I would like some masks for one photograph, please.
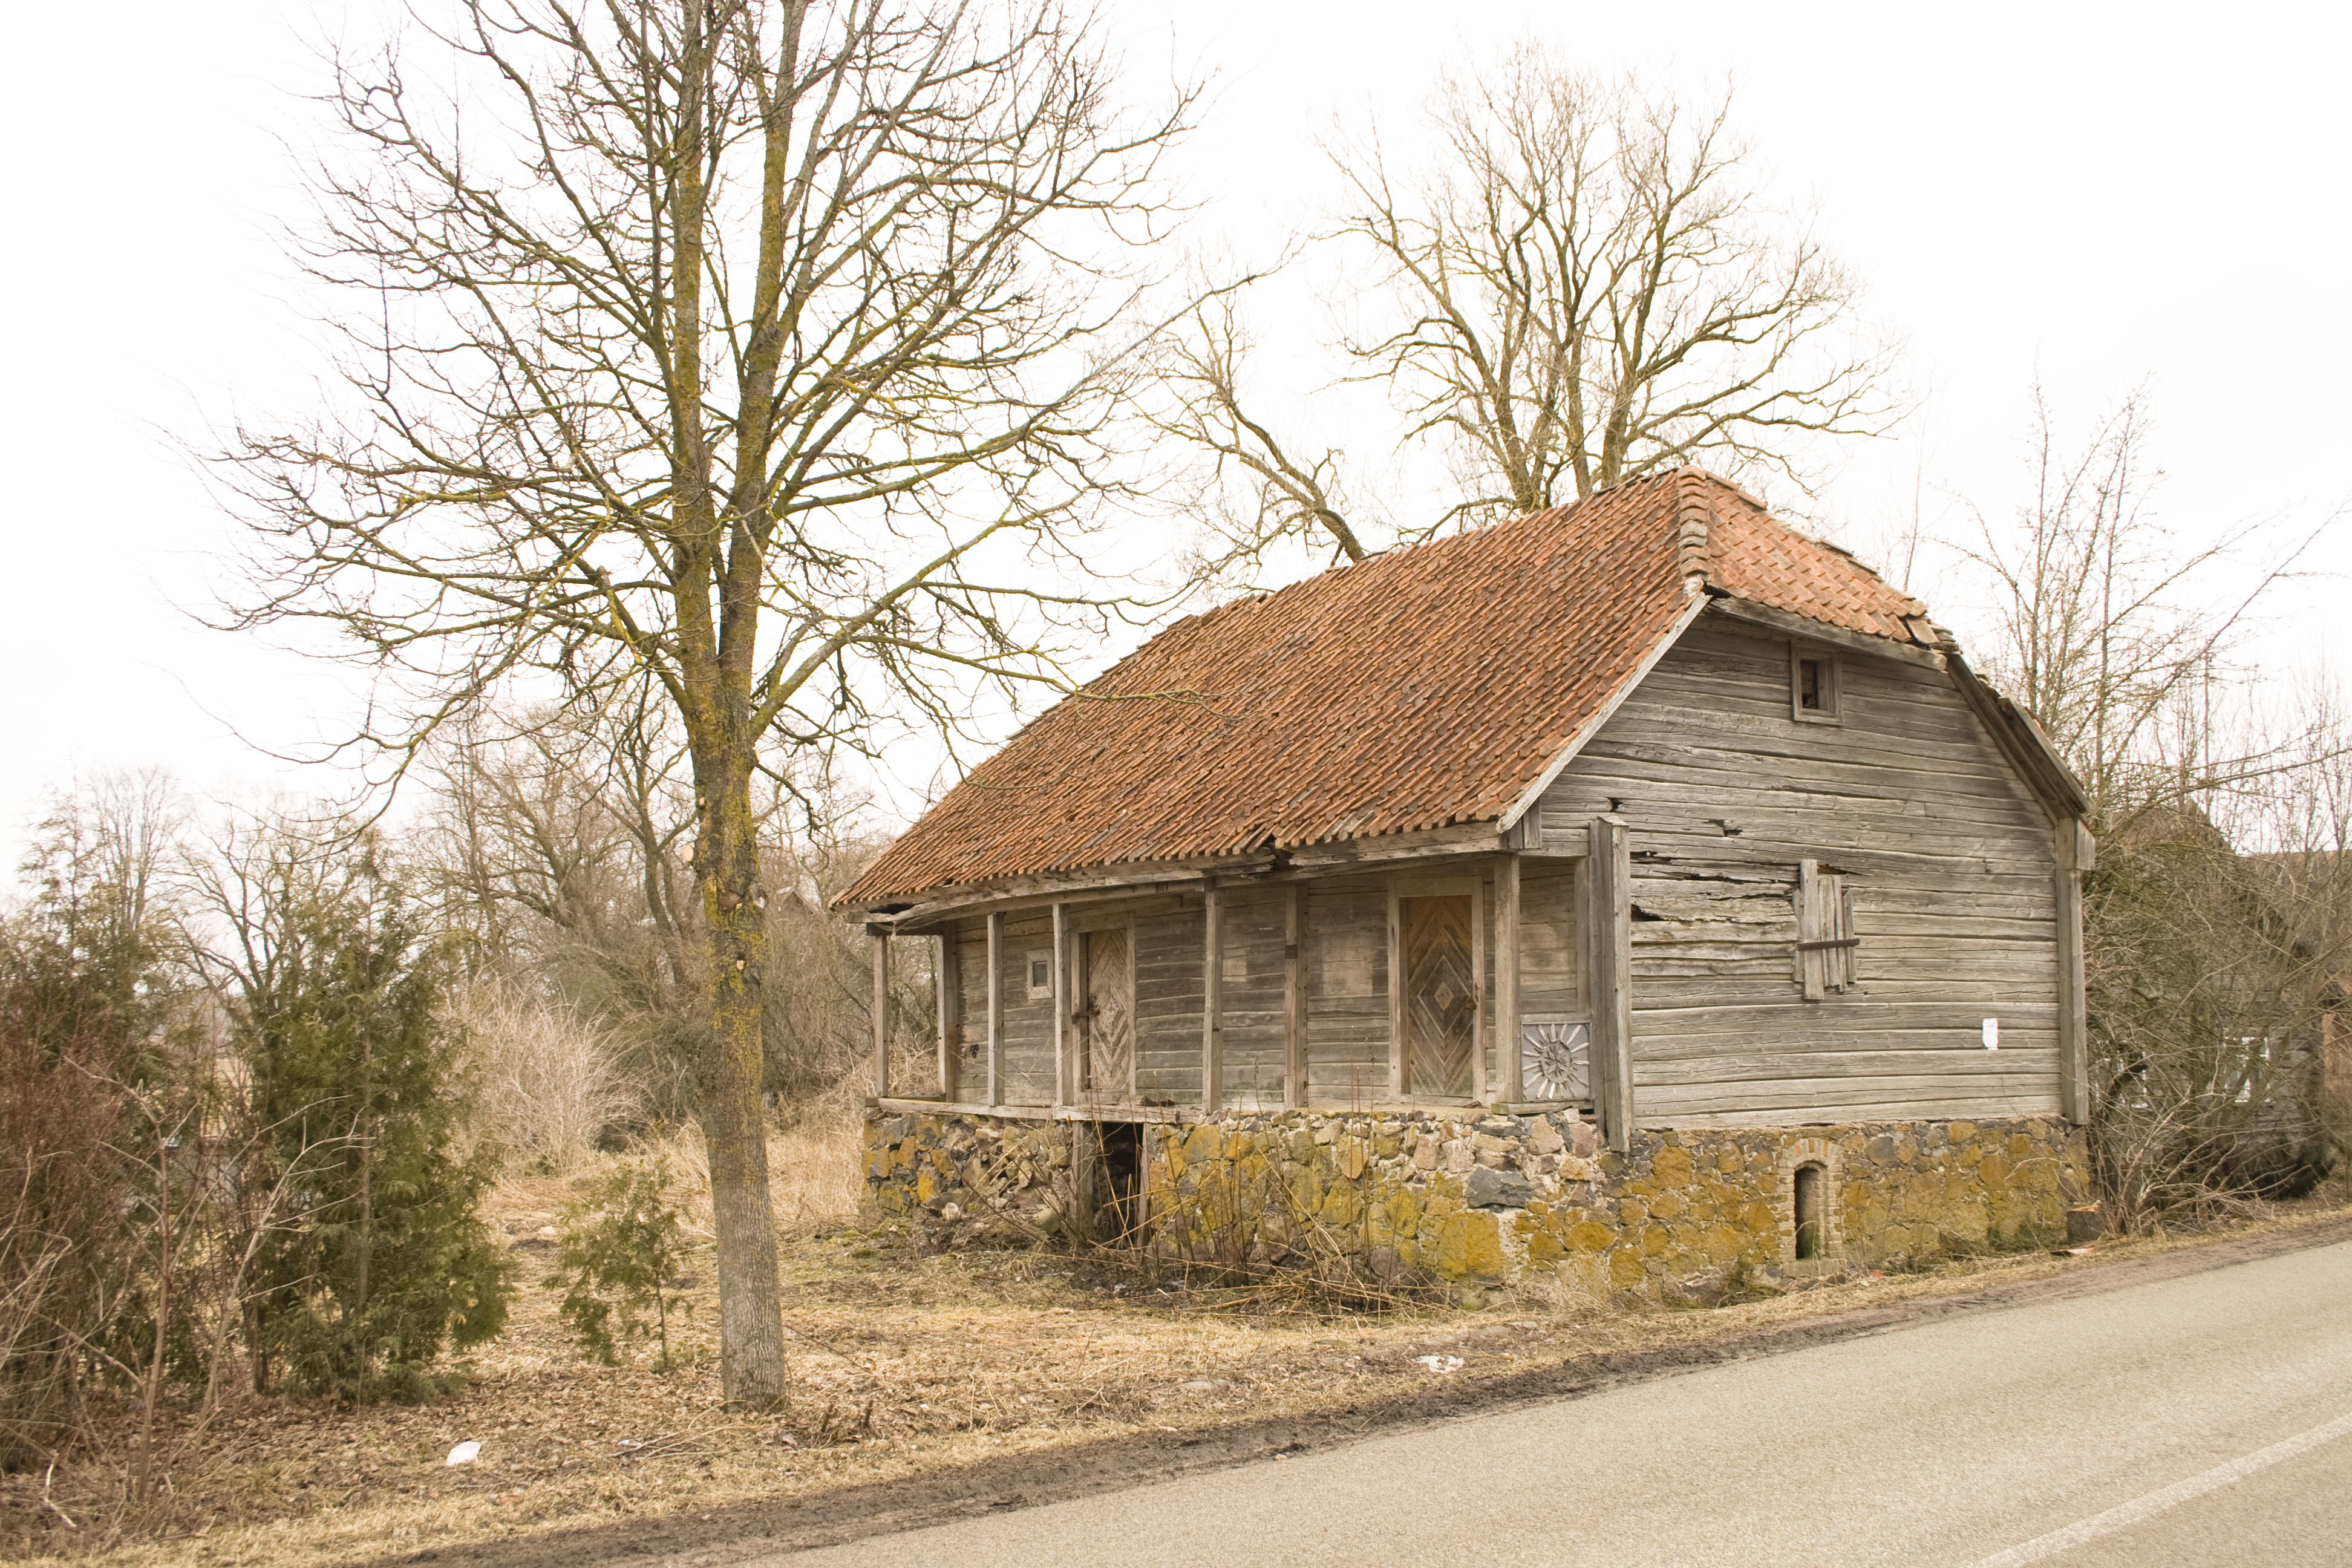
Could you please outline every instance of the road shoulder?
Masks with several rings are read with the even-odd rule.
[[[1000,1510],[1038,1506],[1540,1402],[1572,1398],[1708,1367],[1901,1330],[1948,1318],[2121,1289],[2352,1239],[2352,1216],[2340,1211],[2279,1220],[2217,1235],[2118,1246],[2080,1257],[2011,1259],[1963,1276],[1874,1279],[1751,1306],[1670,1314],[1668,1342],[1546,1355],[1540,1333],[1525,1332],[1514,1349],[1450,1374],[1426,1368],[1337,1407],[1281,1410],[1211,1427],[1145,1429],[1013,1452],[902,1479],[845,1486],[813,1495],[742,1501],[699,1514],[667,1513],[478,1543],[450,1543],[356,1560],[370,1565],[416,1563],[572,1568],[625,1559],[658,1558],[686,1568],[892,1533]],[[1468,1343],[1525,1327],[1519,1322],[1451,1324],[1429,1337]]]

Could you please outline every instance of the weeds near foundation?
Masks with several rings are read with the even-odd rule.
[[[1335,1317],[1425,1311],[1446,1304],[1445,1284],[1425,1269],[1400,1264],[1382,1271],[1369,1261],[1374,1253],[1369,1205],[1353,1225],[1336,1225],[1305,1204],[1292,1183],[1270,1171],[1248,1192],[1230,1183],[1221,1191],[1202,1190],[1194,1200],[1213,1217],[1206,1229],[1223,1256],[1202,1260],[1156,1252],[1148,1235],[1135,1237],[1134,1254],[1154,1271],[1171,1273],[1189,1288],[1216,1293],[1212,1310],[1250,1310]],[[1243,1215],[1259,1215],[1258,1244],[1266,1256],[1254,1259],[1244,1250]]]
[[[971,1219],[971,1237],[1058,1254],[1094,1273],[1125,1279],[1137,1290],[1179,1290],[1195,1310],[1341,1317],[1422,1312],[1444,1304],[1444,1284],[1423,1269],[1402,1268],[1382,1275],[1366,1262],[1371,1245],[1368,1222],[1342,1227],[1307,1209],[1287,1182],[1270,1177],[1255,1194],[1231,1190],[1201,1193],[1196,1201],[1212,1218],[1208,1228],[1220,1257],[1186,1258],[1158,1247],[1159,1226],[1142,1200],[1150,1161],[1139,1152],[1134,1194],[1110,1194],[1111,1202],[1089,1190],[1087,1169],[1103,1170],[1102,1123],[1073,1123],[1077,1139],[1069,1165],[1042,1169],[1033,1154],[1003,1147],[964,1175],[984,1209]],[[1251,1258],[1244,1249],[1244,1215],[1260,1215],[1263,1258]],[[1269,1217],[1278,1239],[1266,1247],[1263,1226]]]

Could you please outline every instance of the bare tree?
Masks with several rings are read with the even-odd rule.
[[[1312,457],[1286,448],[1272,429],[1246,409],[1243,381],[1257,348],[1238,305],[1235,286],[1213,289],[1159,346],[1158,374],[1173,396],[1157,405],[1150,417],[1160,430],[1206,455],[1207,469],[1182,498],[1182,506],[1203,530],[1206,542],[1192,569],[1202,580],[1255,574],[1269,551],[1286,540],[1307,541],[1352,563],[1369,553],[1358,523],[1350,523],[1342,472],[1345,453],[1330,448]],[[1228,492],[1236,482],[1243,492],[1237,501]]]
[[[2129,1227],[2174,1212],[2229,1206],[2252,1194],[2298,1190],[2329,1168],[2318,1116],[2320,1058],[2352,959],[2352,859],[2346,857],[2352,808],[2343,716],[2325,691],[2281,703],[2234,654],[2268,595],[2292,574],[2310,538],[2243,568],[2263,530],[2245,523],[2186,550],[2155,513],[2149,390],[2139,386],[2072,446],[2038,387],[2026,449],[2027,498],[2004,525],[1976,513],[1977,538],[1958,552],[1982,572],[1990,596],[1989,678],[2033,715],[2084,784],[2099,854],[2084,883],[2085,979],[2097,1098],[2089,1136],[2111,1218]],[[2244,584],[2234,595],[2215,594],[2212,584],[2226,571]]]
[[[1354,302],[1371,328],[1340,343],[1349,376],[1386,382],[1408,416],[1407,439],[1433,443],[1450,466],[1455,504],[1409,538],[1576,500],[1658,468],[1698,460],[1806,483],[1808,457],[1822,439],[1881,432],[1895,414],[1887,353],[1855,320],[1856,283],[1803,225],[1769,209],[1750,148],[1731,130],[1728,95],[1694,104],[1636,76],[1609,78],[1573,69],[1548,46],[1527,42],[1486,71],[1444,76],[1430,110],[1438,150],[1425,166],[1396,168],[1376,132],[1334,147],[1346,206],[1328,235],[1378,280]],[[1362,531],[1344,521],[1330,454],[1310,458],[1276,439],[1272,416],[1241,412],[1247,342],[1222,303],[1187,322],[1167,372],[1180,412],[1162,422],[1248,477],[1256,504],[1234,545],[1303,537],[1356,556]]]
[[[1992,591],[1992,640],[1987,676],[2034,716],[2085,785],[2096,826],[2116,828],[2135,811],[2189,803],[2211,813],[2221,796],[2274,774],[2308,769],[2330,755],[2336,737],[2320,712],[2265,728],[2231,658],[2265,595],[2293,575],[2317,532],[2280,552],[2233,595],[2216,600],[2213,577],[2254,542],[2258,523],[2231,526],[2201,546],[2183,552],[2149,507],[2162,471],[2149,459],[2150,390],[2143,384],[2121,400],[2074,448],[2064,444],[2042,388],[2035,387],[2026,456],[2032,496],[2004,529],[1976,512],[1977,539],[1959,552],[1986,574]],[[2218,714],[2213,697],[2229,693]]]
[[[429,769],[435,796],[416,844],[450,928],[468,937],[468,967],[495,988],[520,984],[572,1012],[586,1027],[612,1031],[634,1058],[634,1075],[662,1115],[682,1111],[676,1074],[693,1056],[702,990],[702,935],[688,862],[695,825],[694,794],[676,713],[656,690],[637,686],[593,709],[486,715],[437,748]]]
[[[449,929],[466,935],[469,971],[501,1002],[527,998],[568,1017],[580,1037],[609,1037],[651,1120],[675,1119],[692,1103],[683,1073],[696,1057],[705,942],[687,859],[694,825],[694,795],[675,711],[631,693],[596,708],[493,717],[436,747],[427,771],[435,797],[415,845]],[[835,1086],[870,1060],[870,953],[825,905],[879,847],[846,826],[865,816],[865,799],[844,790],[817,758],[801,755],[798,775],[763,780],[754,795],[771,963],[763,994],[763,1087],[796,1100]],[[893,969],[910,986],[926,973],[920,959]],[[892,1081],[919,1082],[920,1070]]]
[[[2086,985],[2099,1096],[2090,1131],[2091,1151],[2112,1221],[2128,1230],[2173,1214],[2225,1211],[2254,1196],[2301,1195],[2336,1163],[2325,1100],[2326,1058],[2352,967],[2352,855],[2347,855],[2347,801],[2340,759],[2270,772],[2222,801],[2178,798],[2143,804],[2100,844],[2097,870],[2086,880]],[[2231,832],[2224,832],[2205,806],[2223,806]],[[2270,847],[2248,854],[2232,838],[2251,838]]]
[[[722,1383],[731,1403],[769,1405],[784,1397],[782,1337],[759,1098],[761,999],[770,959],[751,787],[764,739],[789,748],[856,740],[894,702],[944,721],[964,710],[941,684],[1035,674],[1041,649],[1030,614],[1076,601],[1005,586],[1065,570],[1098,478],[1124,301],[1101,302],[1105,236],[1149,238],[1150,164],[1182,110],[1123,130],[1087,29],[1045,0],[465,0],[435,45],[455,76],[437,95],[409,79],[397,55],[341,61],[328,102],[361,158],[318,171],[326,219],[312,269],[369,301],[344,321],[343,405],[309,429],[242,431],[229,462],[264,542],[264,572],[239,624],[319,618],[348,636],[358,656],[408,680],[399,719],[366,738],[406,749],[508,678],[528,673],[575,702],[649,678],[680,718],[695,785],[693,872],[706,952],[708,1027],[698,1078],[719,1250]]]
[[[1466,489],[1465,515],[1535,510],[1701,457],[1799,479],[1802,440],[1878,430],[1889,411],[1881,357],[1838,340],[1851,321],[1856,284],[1810,233],[1769,214],[1754,174],[1752,150],[1730,131],[1728,96],[1694,106],[1633,77],[1613,79],[1570,70],[1548,46],[1527,43],[1489,73],[1445,78],[1433,116],[1444,150],[1442,167],[1420,177],[1392,177],[1376,142],[1340,159],[1354,206],[1342,229],[1375,256],[1399,294],[1403,320],[1383,336],[1349,346],[1360,363],[1398,387],[1421,432],[1445,436]]]

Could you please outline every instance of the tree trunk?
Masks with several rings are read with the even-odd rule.
[[[783,1404],[786,1392],[777,1250],[769,1187],[761,1088],[762,1070],[762,995],[767,949],[748,759],[706,755],[698,748],[696,772],[704,806],[698,856],[709,954],[711,1035],[703,1053],[700,1079],[703,1131],[709,1167],[718,1264],[722,1393],[730,1406],[768,1408]]]

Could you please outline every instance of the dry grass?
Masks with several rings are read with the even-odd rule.
[[[698,1252],[676,1373],[583,1363],[553,1315],[555,1294],[537,1283],[552,1249],[543,1237],[569,1188],[557,1178],[507,1183],[495,1194],[495,1214],[517,1247],[526,1279],[509,1332],[474,1363],[471,1386],[440,1405],[341,1411],[282,1401],[251,1401],[215,1425],[210,1461],[174,1473],[169,1516],[132,1524],[109,1510],[118,1472],[98,1462],[57,1476],[44,1505],[38,1476],[8,1478],[0,1489],[0,1555],[85,1556],[96,1546],[123,1563],[304,1564],[464,1542],[512,1542],[601,1520],[664,1515],[689,1520],[750,1499],[812,1500],[846,1486],[929,1478],[1004,1456],[1108,1436],[1200,1432],[1272,1415],[1346,1423],[1358,1408],[1493,1384],[1580,1356],[1702,1346],[1860,1307],[1892,1306],[2073,1267],[2045,1255],[1969,1260],[1927,1274],[1862,1279],[1714,1310],[1612,1311],[1578,1297],[1526,1291],[1483,1313],[1427,1311],[1364,1318],[1233,1309],[1247,1292],[1197,1290],[1049,1253],[916,1255],[883,1237],[832,1229],[855,1188],[855,1130],[815,1124],[779,1135],[772,1143],[796,1402],[782,1416],[734,1417],[719,1407],[709,1254]],[[468,1437],[483,1444],[479,1461],[453,1470],[442,1457]],[[2162,1252],[2189,1243],[2158,1238],[2120,1245],[2123,1252]],[[2315,1224],[2341,1214],[2330,1206],[2271,1225]],[[1460,1357],[1459,1371],[1433,1372],[1416,1357]],[[688,1168],[700,1151],[684,1139],[672,1156]]]

